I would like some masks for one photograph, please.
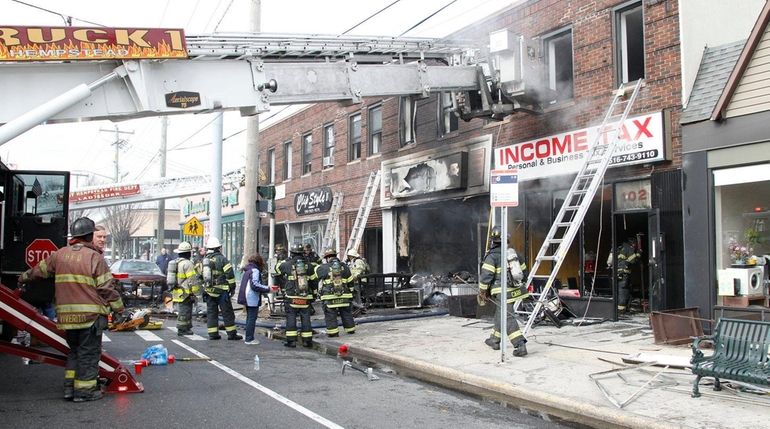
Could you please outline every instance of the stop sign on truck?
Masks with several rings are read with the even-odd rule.
[[[51,253],[57,251],[58,249],[52,241],[48,239],[36,239],[25,249],[25,260],[27,265],[31,268],[35,266],[41,261],[48,257]]]

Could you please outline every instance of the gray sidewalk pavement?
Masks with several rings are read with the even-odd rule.
[[[538,325],[531,330],[528,345],[529,355],[523,358],[515,358],[509,345],[506,358],[501,362],[501,352],[492,350],[482,342],[491,332],[492,320],[442,316],[359,324],[355,335],[342,335],[338,338],[327,338],[322,327],[314,339],[319,349],[333,355],[341,344],[347,344],[351,358],[366,366],[391,367],[396,372],[464,392],[502,402],[545,417],[598,427],[654,428],[766,428],[770,419],[770,397],[727,389],[715,393],[705,380],[701,382],[701,398],[690,397],[694,377],[689,370],[655,365],[633,367],[633,363],[624,363],[623,358],[630,356],[662,362],[688,363],[691,353],[689,346],[654,345],[652,331],[645,316],[639,316],[627,320],[580,326],[568,325],[558,328],[552,325]],[[628,402],[621,408],[613,405],[589,375],[621,368],[627,369],[596,376],[605,390],[617,403]]]

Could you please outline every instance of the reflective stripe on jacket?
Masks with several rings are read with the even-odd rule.
[[[206,288],[207,295],[208,294],[215,297],[225,291],[229,291],[232,287],[234,290],[236,281],[232,265],[228,259],[219,252],[214,252],[208,255],[212,270],[212,285]]]
[[[22,282],[53,277],[55,282],[55,296],[58,327],[64,330],[89,328],[100,315],[107,315],[112,310],[117,311],[123,309],[123,304],[119,294],[113,285],[114,281],[111,273],[102,255],[89,243],[77,243],[63,248],[51,254],[36,266],[22,274],[20,278]]]
[[[326,304],[328,308],[335,308],[349,306],[353,297],[351,285],[354,277],[349,268],[346,264],[335,258],[331,261],[319,266],[315,269],[315,275],[320,284],[320,299]],[[335,286],[333,281],[332,268],[332,263],[334,260],[339,261],[341,269],[340,275],[342,281],[341,290],[335,290]]]
[[[182,302],[191,295],[198,295],[200,290],[201,278],[194,264],[188,259],[178,257],[176,279],[177,277],[177,286],[172,290],[173,302]]]

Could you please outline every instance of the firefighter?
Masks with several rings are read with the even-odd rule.
[[[362,300],[362,294],[367,282],[367,276],[370,272],[370,268],[367,262],[361,258],[357,251],[352,249],[347,252],[348,261],[347,263],[351,271],[352,275],[350,284],[353,286],[354,294],[354,298],[352,302],[353,307],[358,311],[365,312],[364,306]]]
[[[275,303],[284,300],[280,292],[283,288],[279,281],[280,279],[277,275],[277,270],[280,264],[288,258],[285,246],[281,243],[279,243],[274,246],[274,254],[268,263],[268,270],[272,277],[271,291],[267,295],[270,308],[272,314],[275,310]]]
[[[501,233],[499,227],[494,227],[490,234],[490,247],[482,262],[479,279],[479,299],[481,303],[491,296],[495,304],[494,327],[492,334],[485,340],[485,344],[496,350],[500,349],[501,334],[500,330],[501,320],[501,306],[503,301],[501,297],[501,275],[503,275],[503,264],[501,260]],[[514,316],[513,306],[514,302],[528,298],[528,293],[522,282],[524,269],[519,261],[515,250],[509,249],[513,252],[507,253],[508,266],[505,272],[508,277],[507,288],[507,295],[505,301],[507,312],[506,324],[507,328],[507,337],[514,347],[513,356],[522,357],[527,355],[526,340],[523,335]]]
[[[111,310],[119,313],[123,312],[123,304],[119,294],[113,284],[113,277],[102,255],[93,244],[94,222],[85,216],[75,220],[71,227],[71,238],[69,245],[51,254],[32,269],[22,273],[18,282],[23,283],[35,280],[53,277],[55,282],[55,297],[58,328],[64,330],[69,351],[65,368],[64,399],[80,402],[102,399],[102,392],[98,383],[99,362],[101,357],[102,332],[107,326],[107,316]]]
[[[633,237],[628,237],[627,240],[617,247],[616,251],[617,257],[617,270],[615,273],[616,280],[618,287],[618,303],[617,308],[619,312],[625,312],[629,306],[631,297],[630,290],[631,286],[629,276],[631,272],[631,266],[635,264],[639,259],[640,255],[637,249],[636,242]],[[613,254],[610,253],[607,260],[607,265],[610,270],[613,266]]]
[[[199,273],[191,260],[192,246],[189,242],[183,241],[174,252],[179,256],[176,260],[169,263],[168,273],[168,278],[174,281],[172,291],[173,302],[178,303],[177,334],[180,336],[189,335],[193,335],[192,326],[192,314],[194,305],[200,292],[201,278]]]
[[[301,318],[301,338],[303,347],[312,347],[312,330],[310,316],[310,309],[317,280],[314,271],[315,267],[305,259],[303,244],[297,244],[290,249],[291,257],[280,264],[275,272],[279,283],[284,285],[284,307],[286,315],[286,339],[285,346],[295,348],[298,336],[297,325],[297,316]]]
[[[339,337],[339,328],[337,320],[338,314],[341,319],[346,334],[355,334],[355,324],[352,312],[351,304],[353,297],[351,284],[352,274],[347,265],[338,259],[336,250],[329,248],[324,251],[325,263],[317,267],[315,271],[319,284],[320,294],[325,318],[327,337]]]
[[[206,299],[207,303],[207,329],[210,340],[219,340],[218,321],[220,309],[221,311],[225,330],[229,340],[240,340],[244,338],[236,332],[235,318],[231,300],[232,295],[235,289],[235,280],[234,271],[231,263],[221,252],[221,244],[218,238],[212,237],[206,242],[207,254],[203,264]],[[206,269],[210,269],[210,279],[205,278],[207,277]],[[208,261],[208,267],[205,262]]]
[[[307,261],[314,264],[319,265],[323,262],[318,254],[314,250],[310,243],[306,243],[304,247],[304,255]]]

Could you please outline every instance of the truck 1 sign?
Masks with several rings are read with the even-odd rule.
[[[38,263],[46,258],[58,249],[52,241],[48,239],[35,239],[25,250],[25,263],[31,268],[35,267]]]
[[[495,149],[495,169],[518,169],[518,181],[522,181],[577,172],[584,162],[589,146],[595,141],[598,131],[598,126],[558,134]],[[626,165],[659,162],[665,160],[666,150],[662,112],[649,114],[628,118],[620,128],[618,141],[613,154],[610,166]],[[600,138],[607,138],[606,134]]]

